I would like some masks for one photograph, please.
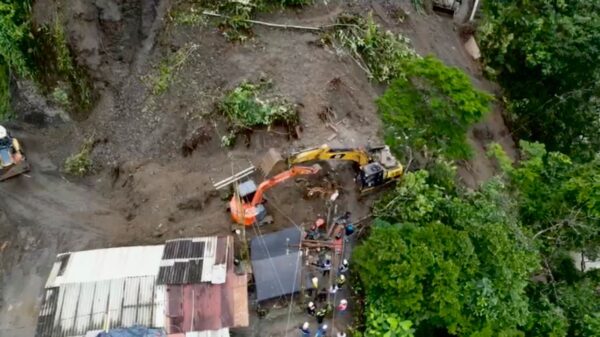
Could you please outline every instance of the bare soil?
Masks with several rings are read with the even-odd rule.
[[[212,183],[244,168],[271,147],[284,151],[323,144],[352,146],[381,144],[380,125],[374,101],[384,88],[372,84],[351,59],[317,43],[319,36],[308,32],[255,26],[255,38],[243,44],[232,44],[226,40],[213,22],[196,27],[176,25],[168,19],[173,2],[165,0],[79,0],[35,1],[34,11],[37,22],[48,22],[50,12],[56,7],[65,20],[70,43],[80,62],[91,69],[100,96],[93,110],[77,122],[43,99],[24,81],[15,90],[15,107],[28,123],[18,122],[9,126],[24,143],[33,168],[31,173],[0,185],[0,334],[14,337],[33,336],[42,287],[55,255],[63,251],[112,246],[157,243],[175,237],[223,234],[230,232],[230,222],[222,194],[213,190]],[[348,9],[364,12],[375,9],[375,18],[388,29],[402,32],[411,38],[417,51],[422,54],[433,53],[449,64],[464,69],[479,88],[493,92],[495,87],[481,76],[479,67],[464,51],[461,39],[449,17],[415,14],[409,2],[379,1],[374,8],[369,0],[351,4],[330,1],[302,9],[279,11],[260,15],[260,20],[316,26],[330,23],[338,14]],[[245,80],[255,80],[268,77],[274,84],[273,91],[299,106],[302,133],[298,139],[291,138],[281,129],[254,131],[247,146],[241,136],[233,149],[222,148],[220,139],[225,131],[224,121],[215,112],[215,104],[225,92]],[[309,223],[327,211],[323,199],[305,199],[305,192],[296,181],[289,181],[269,191],[267,207],[275,222],[263,230],[270,231],[296,224]],[[500,106],[496,108],[470,132],[470,139],[476,151],[473,159],[461,166],[460,174],[467,186],[474,186],[492,176],[495,167],[485,156],[485,144],[496,140],[514,155],[514,146],[502,119]],[[147,76],[153,76],[160,61],[178,49],[190,44],[198,46],[174,77],[174,81],[166,92],[157,96],[149,91]],[[326,174],[341,187],[340,204],[360,218],[368,214],[374,196],[358,201],[354,190],[352,169],[346,165],[336,165]],[[66,157],[76,152],[84,141],[90,137],[100,140],[92,155],[95,165],[94,174],[82,180],[65,176],[61,168]],[[324,110],[332,114],[337,132],[325,125],[319,116]],[[409,12],[403,23],[396,20],[398,11]],[[264,327],[257,327],[255,335],[266,336]],[[317,185],[322,180],[311,178],[308,184]]]

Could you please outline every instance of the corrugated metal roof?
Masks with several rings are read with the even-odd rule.
[[[229,245],[227,237],[216,237],[212,237],[170,240],[166,242],[158,275],[158,284],[193,284],[205,282],[210,282],[216,284],[220,284],[225,282],[226,272],[226,265],[225,257],[229,249]]]
[[[167,285],[167,315],[169,321],[168,325],[170,332],[203,331],[217,330],[226,327],[238,327],[247,326],[249,322],[248,311],[247,275],[237,275],[234,270],[233,257],[233,249],[223,250],[224,255],[216,254],[216,260],[224,262],[215,266],[228,266],[224,271],[227,275],[222,279],[226,282],[221,284],[207,283],[176,285]],[[233,238],[222,238],[224,247],[233,244]]]
[[[56,287],[62,284],[92,282],[115,279],[132,277],[151,276],[158,274],[162,254],[163,256],[164,245],[157,245],[153,246],[146,246],[124,247],[101,249],[76,252],[59,255],[53,267],[46,287]]]
[[[177,331],[209,329],[189,337],[229,336],[228,326],[248,326],[247,275],[235,275],[233,268],[233,239],[229,237],[209,237],[168,241],[166,245],[111,248],[62,254],[58,255],[47,282],[38,322],[36,337],[83,337],[90,331],[119,327],[130,327],[136,325]],[[167,286],[162,284],[177,284],[197,295],[168,302],[174,307],[168,312],[173,313],[177,311],[182,318],[181,322],[174,322],[165,308],[167,301]],[[218,313],[216,317],[205,324],[189,324],[186,330],[177,325],[185,322],[184,318],[197,319],[212,312]],[[202,303],[203,315],[186,313],[189,302]],[[224,304],[215,307],[213,300],[218,297]],[[195,291],[205,287],[205,295]],[[228,319],[221,319],[222,312]]]
[[[154,276],[141,277],[125,278],[95,282],[62,284],[61,286],[47,289],[40,312],[36,337],[55,337],[84,336],[87,331],[107,328],[138,325],[150,327],[164,327],[164,312],[165,290],[164,286],[156,285]]]

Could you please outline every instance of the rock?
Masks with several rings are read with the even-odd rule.
[[[474,60],[477,60],[481,57],[481,53],[477,43],[474,38],[475,37],[471,36],[464,45],[465,48],[467,52]]]

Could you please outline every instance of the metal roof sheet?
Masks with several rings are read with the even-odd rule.
[[[189,331],[207,331],[216,330],[226,327],[238,327],[247,326],[249,322],[247,286],[247,274],[238,275],[234,272],[235,267],[233,263],[233,249],[227,249],[223,255],[217,254],[216,258],[217,262],[222,260],[223,264],[218,264],[214,267],[223,266],[226,276],[221,284],[207,283],[177,285],[173,284],[167,286],[167,292],[166,315],[169,321],[168,325],[170,330],[182,332]],[[233,239],[229,237],[223,237],[223,245],[233,245]]]
[[[209,237],[168,241],[166,245],[112,248],[62,254],[58,255],[47,282],[39,315],[36,337],[84,337],[88,332],[118,327],[130,327],[136,325],[173,330],[172,316],[167,317],[167,287],[174,287],[158,283],[160,277],[168,282],[185,282],[178,287],[187,289],[198,296],[168,302],[174,305],[180,304],[181,316],[193,319],[214,311],[218,315],[202,324],[190,324],[188,328],[180,331],[204,327],[209,330],[185,336],[216,337],[229,336],[228,326],[248,326],[247,275],[235,275],[233,261],[233,239],[229,237]],[[190,301],[202,304],[203,315],[186,313],[183,307],[189,307]],[[205,295],[195,291],[201,288],[206,288]],[[215,306],[213,301],[219,298],[220,306]],[[228,319],[221,319],[221,314]]]
[[[153,246],[144,246],[109,248],[68,253],[59,255],[53,267],[48,281],[45,287],[54,287],[70,283],[81,283],[132,277],[150,276],[154,276],[158,274],[162,254],[163,256],[164,245],[157,245]]]
[[[140,325],[151,327],[164,327],[164,310],[165,290],[164,286],[156,285],[154,276],[145,276],[92,282],[63,284],[58,287],[46,289],[39,317],[36,337],[55,337],[84,336],[87,331],[116,327]]]
[[[230,243],[227,237],[218,237],[215,236],[211,237],[171,240],[166,242],[158,274],[158,284],[193,284],[205,282],[209,282],[215,284],[220,284],[225,282],[226,274],[226,255],[230,248]]]
[[[301,238],[301,231],[294,227],[253,238],[251,242],[251,256],[254,279],[256,284],[257,300],[260,301],[296,292],[300,289],[300,273],[296,271],[299,267],[301,253],[298,248]]]

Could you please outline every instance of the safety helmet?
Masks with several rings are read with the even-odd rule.
[[[303,330],[304,328],[305,330],[309,328],[309,322],[304,322],[302,326]]]
[[[346,299],[342,299],[340,302],[341,305],[346,305],[347,304],[347,300]]]
[[[312,301],[308,303],[308,307],[313,308],[315,306],[313,302]]]
[[[342,262],[343,265],[347,266],[349,263],[347,259],[344,259]]]
[[[323,330],[326,330],[328,328],[327,324],[324,324],[322,327]]]
[[[345,276],[343,274],[341,275],[340,276],[340,280],[345,280]]]
[[[6,129],[1,125],[0,126],[0,139],[4,138],[8,136],[8,133]]]

